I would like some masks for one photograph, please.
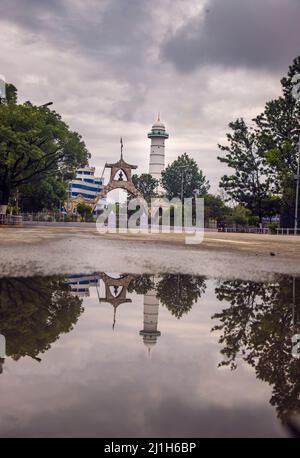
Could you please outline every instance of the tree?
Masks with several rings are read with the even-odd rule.
[[[132,180],[134,184],[137,189],[142,195],[147,202],[150,202],[152,197],[156,197],[157,195],[156,190],[160,182],[149,174],[141,174],[139,177],[136,173],[132,176]]]
[[[218,145],[221,150],[225,152],[225,156],[217,157],[221,162],[226,164],[234,170],[234,174],[223,176],[220,183],[220,187],[224,189],[228,196],[233,199],[236,203],[243,205],[262,221],[263,214],[262,203],[267,197],[270,191],[270,182],[266,175],[267,171],[257,143],[257,137],[255,131],[247,126],[243,119],[238,119],[228,125],[233,132],[226,135],[229,145],[226,146]]]
[[[157,296],[161,302],[173,315],[179,319],[190,311],[192,307],[202,295],[205,291],[206,287],[206,281],[205,277],[198,277],[190,275],[182,275],[164,274],[157,286]]]
[[[57,277],[37,277],[33,278],[0,278],[0,333],[6,337],[7,347],[6,354],[16,360],[27,355],[39,361],[40,355],[50,349],[51,344],[57,340],[62,333],[67,333],[72,330],[83,310],[82,305],[82,300],[77,297],[72,296],[70,286],[65,284],[64,279]]]
[[[264,151],[263,157],[268,168],[268,173],[276,190],[282,201],[281,208],[281,225],[284,227],[294,227],[295,199],[295,176],[297,172],[298,134],[295,129],[299,128],[300,106],[293,94],[293,90],[295,86],[293,79],[294,75],[300,74],[300,57],[297,57],[289,68],[288,75],[281,80],[282,90],[282,95],[276,99],[271,101],[266,104],[264,112],[258,116],[255,120],[258,130],[259,139]]]
[[[39,181],[31,183],[22,187],[22,191],[19,195],[19,205],[22,211],[33,212],[38,212],[45,209],[50,210],[55,210],[60,208],[60,207],[67,198],[66,182],[59,177],[50,175]]]
[[[237,360],[244,360],[255,369],[257,378],[269,383],[272,387],[272,396],[270,402],[277,410],[278,415],[284,423],[291,414],[300,412],[300,360],[292,357],[292,337],[295,332],[294,325],[300,327],[300,284],[299,279],[295,279],[285,276],[280,276],[274,282],[257,283],[238,280],[222,282],[216,289],[217,299],[228,302],[228,307],[221,312],[214,315],[211,319],[217,319],[220,323],[212,329],[221,333],[220,342],[223,346],[221,353],[225,358],[219,365],[229,365],[233,369],[237,369]]]
[[[82,220],[88,219],[92,217],[93,211],[92,213],[92,209],[90,206],[83,203],[77,205],[77,211],[80,216],[81,216]]]
[[[183,190],[183,198],[192,198],[196,192],[199,197],[206,195],[209,189],[209,183],[198,166],[195,160],[191,158],[185,153],[177,158],[172,164],[167,166],[167,167],[162,173],[161,184],[166,191],[168,199],[176,198],[180,198]]]
[[[244,207],[240,205],[236,205],[233,209],[231,209],[227,218],[228,220],[232,221],[238,225],[245,226],[248,224],[251,217],[251,213],[250,210],[249,210]]]
[[[213,194],[208,194],[204,196],[205,208],[205,220],[214,219],[219,220],[225,217],[229,210],[226,206],[221,197],[212,195]]]
[[[14,85],[10,83],[6,83],[6,100],[8,103],[12,103],[16,104],[17,102],[17,89]]]
[[[0,205],[6,206],[12,194],[18,189],[22,191],[23,187],[40,181],[50,175],[55,176],[60,175],[63,179],[72,175],[77,167],[86,163],[89,155],[84,143],[78,133],[72,132],[57,113],[45,107],[37,107],[28,102],[18,106],[13,97],[14,92],[11,88],[11,95],[7,103],[0,105]]]
[[[134,292],[137,294],[142,295],[146,294],[150,291],[155,288],[155,286],[152,275],[145,274],[143,275],[138,275],[134,277],[134,278],[128,287],[128,292],[130,293]]]

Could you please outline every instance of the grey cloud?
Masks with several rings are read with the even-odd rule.
[[[197,67],[213,64],[217,64],[229,67],[248,67],[256,69],[280,70],[284,71],[291,62],[300,52],[299,22],[300,12],[300,2],[296,0],[263,0],[209,0],[205,12],[192,19],[164,44],[162,54],[165,58],[175,64],[176,68],[182,72],[191,72]]]
[[[235,70],[237,50],[233,53],[229,44],[220,46],[224,24],[241,24],[232,39],[232,46],[243,41],[236,35],[246,30],[242,13],[254,11],[261,25],[266,12],[265,2],[255,0],[213,0],[203,23],[198,13],[203,0],[94,0],[26,0],[0,0],[0,33],[1,73],[18,87],[20,101],[31,100],[38,105],[53,100],[55,108],[72,128],[81,133],[92,155],[91,163],[101,174],[104,163],[118,156],[120,135],[124,138],[126,159],[139,166],[140,173],[148,170],[150,144],[146,134],[159,110],[170,134],[166,149],[167,163],[186,151],[196,159],[216,192],[220,176],[224,173],[224,168],[217,160],[218,150],[217,143],[222,143],[229,122],[239,116],[251,119],[261,111],[265,102],[279,93],[278,82],[290,62],[289,53],[285,52],[286,65],[281,71],[265,72]],[[281,24],[298,11],[293,0],[285,1],[291,7],[285,12],[277,0],[273,0],[277,13],[284,11],[280,18]],[[255,52],[262,56],[261,44],[254,43],[251,58],[255,61]],[[214,72],[212,66],[216,62],[226,64],[227,68],[222,68]],[[198,46],[200,32],[207,34],[199,52]],[[204,63],[209,65],[188,74],[178,70],[193,70]],[[221,29],[214,39],[211,33],[215,28]],[[272,60],[281,62],[283,57],[273,55]],[[229,9],[225,6],[235,5],[235,10]],[[282,24],[282,35],[287,27]],[[200,50],[205,57],[200,61]],[[177,68],[168,63],[173,61]],[[166,44],[165,37],[171,37]],[[231,20],[229,14],[235,15]]]
[[[31,0],[24,2],[17,0],[4,0],[0,6],[0,18],[23,28],[31,33],[34,39],[38,39],[43,43],[57,46],[61,49],[67,49],[98,60],[111,60],[116,64],[120,63],[118,68],[126,62],[131,65],[140,65],[144,55],[144,44],[149,40],[147,22],[148,3],[137,0],[122,1],[118,0],[111,0],[107,2],[97,2],[90,0],[80,3],[75,0],[71,2],[66,0],[43,1]],[[122,69],[128,71],[130,66]]]

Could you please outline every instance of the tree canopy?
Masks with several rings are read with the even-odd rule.
[[[7,205],[11,196],[18,189],[21,193],[25,185],[28,194],[28,186],[49,178],[49,176],[58,177],[63,181],[70,177],[78,166],[86,163],[89,158],[89,154],[83,141],[79,134],[70,130],[68,126],[62,119],[59,114],[44,107],[33,106],[29,101],[21,105],[16,103],[16,89],[9,85],[7,93],[7,102],[0,105],[0,205]]]
[[[185,314],[186,314],[191,310],[193,306],[206,290],[206,281],[205,277],[188,275],[182,275],[164,274],[157,285],[157,296],[161,302],[173,315],[179,319]]]
[[[300,105],[295,96],[295,85],[294,76],[300,74],[300,57],[296,57],[290,67],[287,75],[281,80],[282,94],[276,99],[267,102],[264,111],[253,120],[253,126],[249,127],[243,119],[239,119],[229,124],[231,132],[227,134],[228,145],[218,145],[225,154],[219,157],[220,161],[227,164],[234,173],[222,177],[220,185],[231,199],[251,210],[252,214],[261,220],[262,216],[272,216],[279,211],[281,216],[281,227],[294,227],[296,181],[298,152]],[[281,207],[278,209],[279,198]]]
[[[132,180],[136,188],[142,195],[147,202],[150,202],[151,198],[156,196],[157,195],[156,190],[160,182],[149,174],[141,174],[140,176],[136,174],[132,175]]]
[[[223,358],[220,365],[229,365],[233,369],[237,368],[238,360],[243,360],[253,367],[258,378],[270,384],[272,388],[271,404],[276,407],[279,417],[285,422],[291,413],[300,412],[300,381],[299,377],[300,367],[300,360],[292,357],[292,337],[295,332],[294,326],[299,326],[300,308],[299,296],[300,288],[299,279],[284,276],[280,276],[276,281],[263,283],[256,283],[249,281],[236,280],[221,282],[216,289],[216,295],[219,301],[227,302],[227,307],[222,311],[211,318],[220,322],[212,329],[221,333],[220,342],[223,347],[221,351]],[[293,290],[295,302],[293,304]]]
[[[27,355],[39,361],[41,354],[48,350],[53,342],[57,340],[61,334],[70,332],[83,311],[82,300],[71,295],[70,287],[64,283],[64,280],[58,277],[37,277],[33,278],[0,278],[0,333],[5,335],[7,344],[6,354],[16,360]]]
[[[185,153],[180,156],[162,172],[161,183],[166,192],[169,199],[176,198],[181,198],[182,193],[184,198],[192,198],[196,193],[199,197],[203,197],[208,191],[210,186],[203,173],[199,168],[195,160],[190,157]]]

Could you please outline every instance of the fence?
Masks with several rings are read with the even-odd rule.
[[[270,232],[269,228],[265,228],[249,227],[244,227],[242,228],[225,228],[220,232],[233,233],[246,233],[265,234],[269,234]]]
[[[295,228],[278,228],[277,231],[277,235],[288,235],[293,236],[291,235],[298,236],[300,235],[300,228],[296,230]]]
[[[40,212],[36,213],[21,213],[20,216],[22,216],[23,222],[77,222],[82,221],[81,217],[74,215],[71,216],[64,213],[56,212]],[[91,220],[92,219],[87,220],[90,222]]]
[[[0,214],[0,224],[13,225],[18,225],[22,224],[22,216],[20,215],[1,214]]]

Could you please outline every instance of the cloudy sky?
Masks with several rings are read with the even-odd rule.
[[[213,191],[217,191],[219,179],[225,169],[217,160],[218,151],[217,144],[223,142],[229,121],[241,116],[249,120],[262,110],[266,101],[280,93],[279,79],[285,74],[293,58],[300,54],[300,37],[299,32],[300,0],[142,0],[0,0],[0,31],[1,73],[18,87],[21,101],[30,100],[37,104],[53,101],[55,109],[62,115],[71,128],[81,133],[92,155],[91,163],[101,173],[105,161],[118,159],[120,135],[124,139],[125,157],[129,162],[137,164],[140,172],[148,171],[150,145],[147,134],[159,111],[170,135],[167,145],[167,162],[171,162],[180,154],[187,152],[195,158],[211,183]]]

